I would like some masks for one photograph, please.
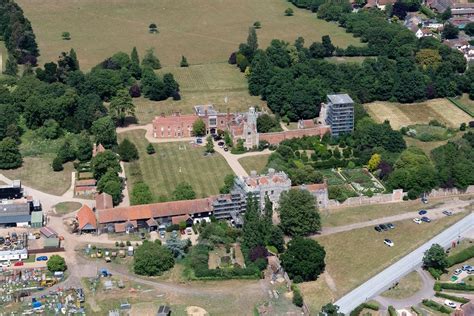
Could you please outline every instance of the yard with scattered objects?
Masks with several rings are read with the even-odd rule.
[[[253,170],[257,171],[257,173],[261,173],[265,168],[267,164],[269,156],[269,154],[264,154],[260,155],[247,157],[245,157],[238,159],[239,162],[242,166],[249,174]]]
[[[256,21],[260,21],[262,26],[258,31],[260,47],[266,47],[272,39],[276,38],[292,42],[300,35],[304,38],[308,47],[313,41],[320,41],[323,35],[330,35],[335,46],[361,45],[360,41],[335,24],[318,19],[309,11],[294,8],[294,17],[284,17],[284,10],[292,5],[285,0],[237,1],[224,0],[220,1],[202,0],[198,2],[166,0],[162,1],[142,0],[137,1],[123,0],[106,0],[102,1],[90,0],[68,1],[46,0],[41,2],[41,7],[34,2],[26,0],[18,0],[19,4],[32,24],[41,51],[40,64],[57,59],[61,51],[68,51],[72,47],[76,50],[82,69],[89,69],[114,53],[121,51],[130,52],[135,45],[142,57],[145,49],[153,47],[164,66],[178,65],[182,55],[186,56],[190,64],[226,62],[231,52],[235,51],[240,43],[246,40],[248,29]],[[150,35],[148,27],[151,23],[156,23],[159,33]],[[68,41],[61,38],[62,32],[69,32],[72,38]]]
[[[128,189],[130,193],[133,188],[133,184],[139,181],[143,181],[148,184],[153,194],[155,199],[162,198],[169,198],[179,182],[186,182],[191,184],[198,197],[205,197],[219,193],[219,189],[223,186],[225,175],[233,173],[224,158],[216,153],[210,156],[204,156],[204,147],[194,147],[196,146],[187,142],[178,142],[157,144],[153,144],[157,153],[149,156],[146,151],[146,146],[149,144],[144,136],[145,131],[141,130],[136,130],[119,134],[119,141],[125,138],[127,138],[137,146],[141,158],[137,161],[132,163],[126,163],[125,168],[128,181]]]
[[[396,228],[387,232],[377,233],[372,226],[355,230],[314,238],[326,248],[326,270],[333,279],[337,289],[335,294],[339,297],[343,295],[399,259],[431,238],[466,215],[466,213],[459,213],[449,217],[443,217],[428,224],[424,223],[419,225],[410,220],[395,222]],[[387,247],[383,242],[383,238],[390,238],[394,243],[395,247]],[[304,293],[306,299],[311,299],[317,293]]]
[[[157,102],[143,98],[133,99],[136,106],[136,115],[139,123],[142,124],[150,123],[154,117],[163,113],[169,115],[174,112],[180,112],[184,114],[189,114],[194,112],[194,106],[201,104],[213,104],[215,108],[222,112],[228,112],[247,111],[250,106],[258,106],[264,109],[267,104],[258,97],[249,95],[245,76],[233,66],[226,63],[215,63],[217,64],[193,65],[187,68],[173,67],[165,67],[158,72],[161,73],[172,72],[180,86],[180,92],[182,99],[178,101],[170,99]],[[227,103],[224,102],[227,97]]]
[[[427,124],[432,120],[436,120],[444,124],[449,127],[455,128],[459,128],[460,124],[469,122],[472,118],[446,99],[433,99],[421,103],[405,104],[385,102],[374,102],[363,105],[371,117],[378,122],[382,122],[385,120],[389,120],[393,129],[400,129],[401,127],[416,124]]]

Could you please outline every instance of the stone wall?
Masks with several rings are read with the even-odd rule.
[[[351,207],[363,205],[379,204],[386,203],[401,202],[406,194],[403,190],[399,189],[392,192],[393,193],[383,194],[377,194],[372,197],[362,196],[348,198],[345,202],[341,203],[335,200],[329,200],[328,208],[334,208]],[[439,189],[433,190],[428,194],[428,198],[430,198],[459,195],[470,194],[474,194],[474,185],[470,185],[464,192],[456,188],[450,189]]]
[[[277,145],[284,140],[287,139],[297,138],[305,136],[322,136],[325,134],[330,132],[330,126],[316,126],[318,127],[303,129],[299,129],[279,132],[267,133],[259,133],[260,141],[264,140],[271,144]]]

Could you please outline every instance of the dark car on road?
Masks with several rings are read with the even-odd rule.
[[[453,212],[449,210],[444,210],[442,213],[447,216],[452,216],[453,214]]]
[[[428,223],[431,222],[431,219],[425,216],[423,216],[422,218],[421,216],[421,221]]]
[[[427,211],[425,210],[421,210],[417,213],[420,215],[424,215],[427,214]]]
[[[383,230],[379,227],[381,226],[375,226],[374,228],[377,232],[381,232]]]
[[[394,229],[395,227],[395,225],[391,223],[389,223],[385,225],[390,229]]]

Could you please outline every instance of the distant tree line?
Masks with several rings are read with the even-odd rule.
[[[399,23],[388,23],[385,14],[377,10],[364,10],[357,13],[347,13],[345,8],[324,16],[325,19],[335,21],[367,45],[360,47],[350,46],[345,49],[333,46],[329,36],[323,36],[322,40],[305,47],[303,38],[298,38],[293,44],[280,40],[273,40],[265,50],[259,49],[255,29],[251,27],[246,43],[240,44],[238,51],[230,56],[229,63],[235,64],[248,75],[249,91],[252,95],[260,95],[274,113],[292,120],[315,118],[319,113],[319,106],[328,93],[346,92],[357,102],[363,103],[378,100],[396,101],[406,103],[439,97],[454,96],[469,91],[474,98],[474,69],[465,72],[466,62],[462,54],[431,37],[419,39],[412,32]],[[335,55],[362,56],[378,56],[373,58],[366,58],[361,64],[353,63],[329,63],[323,59]]]
[[[28,64],[32,66],[36,65],[39,54],[38,46],[36,42],[36,38],[33,32],[30,21],[24,16],[23,11],[13,0],[0,0],[0,35],[4,41],[9,54],[7,64],[7,72],[15,72],[15,73],[8,73],[15,76],[16,63],[17,64]]]

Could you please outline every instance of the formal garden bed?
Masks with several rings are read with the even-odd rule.
[[[368,170],[361,168],[354,169],[343,169],[340,173],[351,185],[357,192],[361,194],[370,196],[376,193],[381,193],[385,191],[384,186],[372,176]]]

